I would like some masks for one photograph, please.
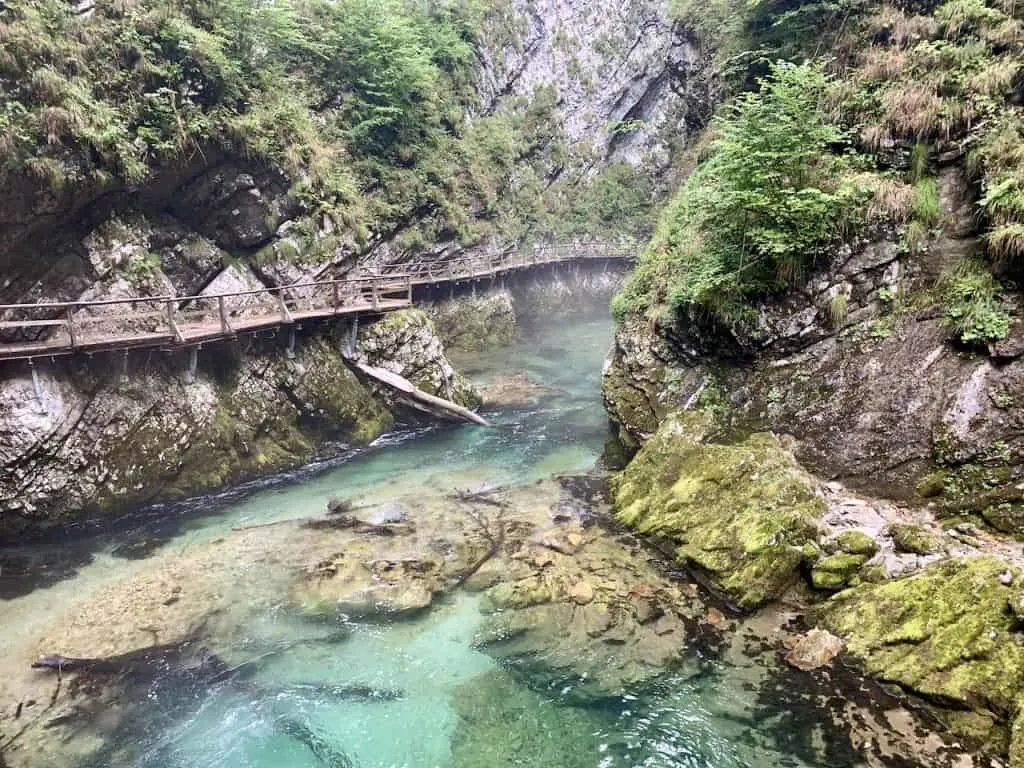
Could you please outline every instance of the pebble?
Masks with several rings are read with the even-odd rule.
[[[1009,571],[1004,571],[999,577],[1000,583],[1005,586],[1011,586],[1013,582],[1013,574]]]

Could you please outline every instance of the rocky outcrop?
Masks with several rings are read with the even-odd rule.
[[[454,369],[445,356],[443,343],[436,334],[434,324],[423,310],[404,310],[388,314],[382,319],[361,329],[355,354],[356,361],[393,372],[408,380],[424,392],[472,408],[480,405],[481,397],[471,383]]]
[[[300,337],[292,360],[281,344],[250,339],[204,347],[194,377],[188,373],[185,357],[142,352],[114,360],[105,357],[37,366],[39,397],[27,369],[0,380],[0,536],[61,525],[75,518],[112,514],[141,504],[208,491],[303,464],[337,442],[363,445],[391,427],[393,418],[386,402],[359,380],[343,361],[339,343],[325,336]],[[475,390],[450,366],[426,316],[410,311],[362,328],[357,344],[360,355],[378,365],[386,365],[436,393],[448,391],[465,405],[480,402]]]
[[[1024,703],[1024,654],[1021,630],[1022,596],[1019,570],[1000,559],[984,557],[965,560],[947,560],[930,567],[918,575],[879,585],[866,585],[840,593],[818,609],[817,620],[846,639],[847,650],[862,663],[868,673],[946,707],[941,713],[950,728],[975,744],[1005,754],[1009,748],[1011,724],[1015,735],[1014,750],[1019,750],[1019,725],[1015,724]],[[1011,766],[1024,765],[1019,754],[1011,757]]]
[[[511,293],[503,289],[472,295],[455,297],[429,305],[426,309],[434,323],[438,336],[448,350],[473,352],[487,350],[513,343],[518,337],[516,311]]]
[[[705,123],[714,101],[707,72],[710,54],[682,26],[670,20],[667,4],[659,0],[631,0],[625,3],[603,0],[597,3],[580,0],[516,0],[493,15],[481,54],[483,65],[477,78],[486,111],[507,100],[533,96],[539,88],[551,88],[556,96],[558,113],[568,145],[575,149],[587,145],[597,160],[625,161],[637,166],[643,161],[664,165],[674,147],[683,146],[689,137],[689,130]]]
[[[788,297],[761,305],[757,327],[740,334],[693,319],[662,329],[635,320],[620,329],[604,378],[605,402],[621,441],[632,451],[650,437],[666,414],[680,408],[708,407],[737,433],[768,429],[793,436],[796,456],[813,471],[876,494],[906,500],[928,496],[949,512],[972,511],[1002,530],[1022,530],[1019,483],[1024,474],[1023,404],[1015,394],[1024,386],[1024,360],[1013,350],[1020,326],[988,355],[954,345],[933,289],[936,277],[971,246],[963,234],[965,186],[956,169],[947,169],[940,182],[945,228],[923,253],[915,255],[896,247],[893,236],[848,245]]]
[[[666,541],[680,562],[703,572],[736,606],[751,609],[778,597],[799,578],[799,568],[821,533],[818,520],[827,509],[811,480],[771,434],[756,434],[733,446],[704,442],[710,431],[710,418],[698,413],[666,420],[655,435],[640,451],[615,482],[615,516],[627,526]]]

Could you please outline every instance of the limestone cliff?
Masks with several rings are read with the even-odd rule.
[[[761,304],[757,331],[739,338],[696,321],[654,332],[649,324],[635,322],[620,330],[604,379],[605,402],[622,440],[633,449],[648,438],[667,414],[680,408],[711,407],[723,417],[725,430],[745,431],[768,429],[795,437],[795,454],[816,472],[880,494],[908,500],[934,497],[951,512],[971,510],[1003,530],[1018,531],[1020,493],[1016,488],[1024,461],[1024,446],[1019,433],[1021,403],[1016,395],[1024,382],[1019,326],[1012,329],[1010,337],[985,352],[956,345],[931,292],[938,274],[975,246],[970,191],[956,167],[948,167],[941,174],[942,231],[924,252],[914,255],[896,247],[896,236],[882,234],[843,246],[827,267],[814,273],[802,286],[783,299]]]
[[[383,397],[368,389],[343,362],[340,341],[322,333],[300,335],[292,358],[286,354],[282,340],[252,338],[206,346],[200,353],[195,376],[190,376],[185,356],[150,352],[37,364],[38,397],[27,368],[0,379],[0,509],[0,537],[57,526],[74,519],[113,514],[149,503],[217,489],[298,466],[339,444],[364,445],[392,426],[394,417]],[[363,325],[355,347],[364,357],[470,406],[480,401],[474,390],[454,372],[423,314],[399,312],[376,324]]]

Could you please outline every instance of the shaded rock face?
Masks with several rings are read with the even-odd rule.
[[[963,180],[955,170],[945,170],[940,180],[945,229],[922,256],[900,253],[889,238],[840,249],[829,268],[820,270],[784,301],[764,303],[756,331],[740,336],[691,321],[658,331],[636,321],[620,329],[603,378],[605,403],[621,442],[632,451],[650,437],[666,414],[680,408],[708,407],[737,433],[767,429],[794,436],[796,457],[816,472],[883,495],[910,500],[930,472],[942,466],[949,477],[932,477],[927,494],[952,511],[976,511],[1002,530],[1021,530],[1020,491],[1016,487],[1024,473],[1024,443],[1020,392],[1024,382],[1024,361],[1011,350],[1012,337],[993,357],[953,347],[939,311],[925,296],[941,269],[949,266],[977,245],[965,234]],[[846,296],[842,318],[833,313],[833,298]]]
[[[423,310],[414,309],[392,312],[377,322],[360,328],[355,356],[358,361],[372,366],[384,368],[407,379],[424,392],[447,399],[470,408],[480,406],[480,395],[469,381],[455,370],[445,355],[444,346],[436,333],[434,324]]]
[[[426,310],[433,321],[438,335],[447,349],[454,351],[473,352],[486,350],[507,345],[512,343],[518,338],[516,312],[511,293],[505,290],[496,290],[477,295],[463,296],[438,302],[427,307]]]
[[[224,344],[204,349],[195,381],[188,381],[184,359],[137,355],[128,359],[125,377],[110,373],[109,360],[39,366],[40,398],[35,397],[31,377],[23,373],[0,381],[0,509],[0,531],[5,537],[23,531],[56,526],[78,517],[114,513],[135,504],[214,489],[248,478],[296,466],[310,459],[330,441],[369,442],[391,425],[391,414],[350,372],[329,340],[314,337],[299,344],[294,361],[284,357],[274,345],[244,351]]]
[[[478,79],[485,111],[510,98],[531,96],[539,87],[553,86],[567,142],[572,146],[589,144],[596,157],[638,165],[644,160],[665,165],[672,148],[687,140],[689,127],[705,123],[713,99],[707,78],[708,53],[680,26],[670,21],[666,4],[658,0],[601,1],[596,3],[582,0],[516,0],[494,20],[481,54],[483,62]],[[611,131],[608,127],[628,123],[629,130]]]

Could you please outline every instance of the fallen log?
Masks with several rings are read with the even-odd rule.
[[[490,422],[472,411],[451,401],[424,392],[403,377],[388,370],[349,360],[348,362],[359,372],[366,377],[395,391],[403,401],[412,407],[443,419],[473,423],[490,428]]]

